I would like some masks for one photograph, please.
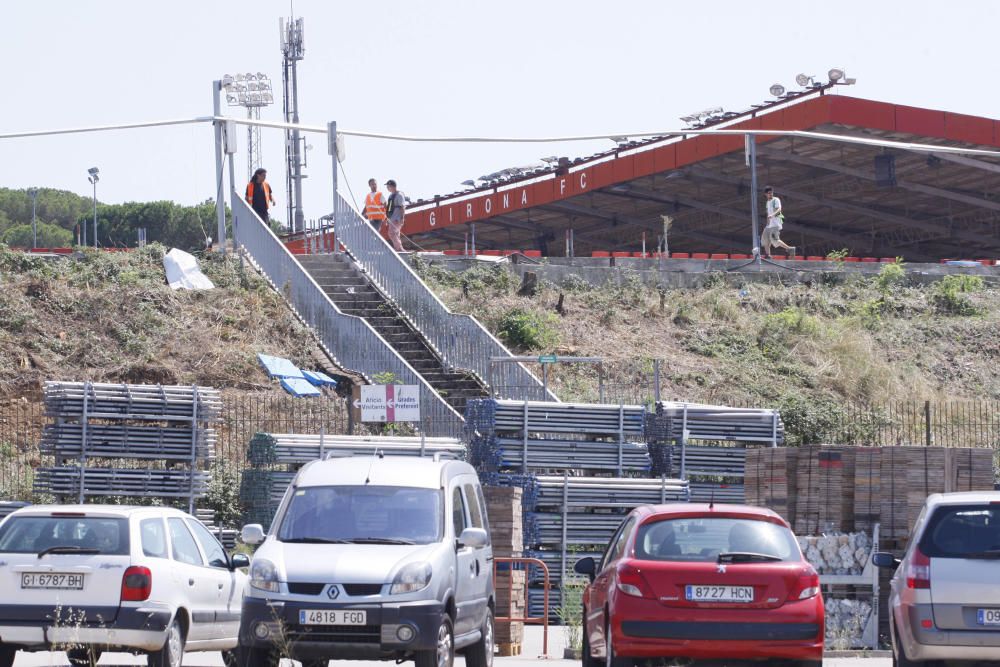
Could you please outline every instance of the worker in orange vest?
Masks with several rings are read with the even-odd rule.
[[[264,222],[268,222],[269,218],[268,211],[270,206],[276,205],[270,187],[266,180],[267,171],[262,168],[258,168],[254,174],[246,189],[245,200],[253,209]]]
[[[383,224],[386,218],[386,209],[382,194],[378,189],[376,179],[372,178],[368,182],[371,191],[365,196],[365,206],[362,214],[380,233]]]

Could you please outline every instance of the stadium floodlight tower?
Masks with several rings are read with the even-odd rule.
[[[279,18],[280,43],[283,56],[283,96],[284,118],[285,123],[299,124],[297,76],[297,62],[304,59],[304,18],[292,18],[287,20]],[[285,132],[286,179],[286,192],[288,223],[294,232],[302,231],[304,227],[304,217],[302,209],[302,179],[306,177],[302,172],[306,165],[304,139],[296,128]]]
[[[99,169],[96,167],[92,167],[88,169],[88,181],[93,185],[93,245],[96,249],[98,246],[97,219],[97,210],[96,187],[97,183],[99,180]]]
[[[255,74],[249,73],[239,73],[234,76],[227,74],[223,77],[222,83],[226,96],[227,105],[231,107],[242,107],[246,109],[248,120],[259,120],[261,108],[272,105],[274,101],[272,85],[270,79],[264,74],[259,72]],[[261,150],[261,127],[256,125],[248,125],[248,163],[248,180],[262,163]]]

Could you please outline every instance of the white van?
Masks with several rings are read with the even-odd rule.
[[[493,659],[493,558],[482,490],[473,467],[463,462],[404,457],[358,457],[317,461],[304,466],[287,491],[267,535],[256,523],[243,528],[243,541],[260,545],[252,560],[249,589],[243,605],[240,642],[248,667],[275,667],[281,657],[303,661],[305,667],[317,667],[332,659],[415,659],[418,667],[451,667],[456,650],[464,651],[468,667],[490,667]]]

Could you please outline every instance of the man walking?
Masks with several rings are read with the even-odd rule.
[[[761,245],[768,259],[772,259],[771,247],[780,247],[788,251],[790,256],[794,257],[796,248],[788,245],[779,238],[784,218],[780,199],[775,197],[771,186],[767,186],[764,191],[767,201],[767,223],[761,238]]]
[[[390,178],[385,184],[389,193],[389,195],[386,206],[386,216],[388,224],[388,235],[393,248],[398,252],[403,252],[400,235],[404,223],[405,213],[405,200],[402,193],[398,192],[396,182]]]
[[[386,208],[382,194],[377,187],[377,182],[375,178],[371,178],[368,182],[371,191],[366,195],[364,209],[362,213],[363,217],[368,220],[377,231],[381,232],[383,224],[386,218]]]
[[[268,211],[270,206],[274,206],[275,202],[269,185],[266,181],[267,171],[262,168],[258,168],[255,172],[246,189],[245,200],[265,223],[269,222],[269,216]]]

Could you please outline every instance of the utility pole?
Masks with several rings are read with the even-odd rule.
[[[297,86],[297,62],[304,59],[304,19],[291,17],[286,23],[285,19],[279,19],[279,25],[283,63],[282,75],[283,83],[283,103],[284,119],[286,123],[299,124],[299,116]],[[301,172],[305,165],[303,139],[297,129],[285,131],[286,179],[286,189],[288,224],[293,232],[302,232],[304,227],[304,217],[302,209],[302,179],[307,177]]]
[[[751,186],[750,190],[751,202],[753,246],[755,258],[759,267],[762,265],[759,229],[759,215],[757,165],[756,138],[754,133],[745,134],[746,158],[746,162],[751,172]]]
[[[96,185],[99,180],[99,170],[97,167],[88,168],[88,179],[93,187],[93,244],[94,248],[98,248],[97,215]]]
[[[32,249],[37,248],[37,230],[36,207],[38,192],[37,188],[32,187],[27,191],[32,200],[32,224],[33,238]]]

